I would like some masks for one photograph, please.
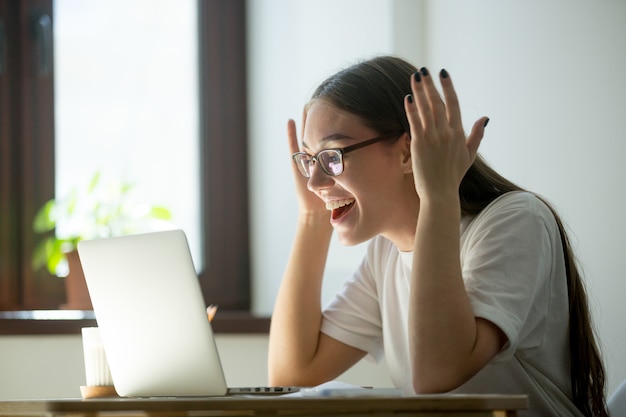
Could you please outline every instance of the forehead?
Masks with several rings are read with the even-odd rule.
[[[308,106],[302,141],[305,146],[311,149],[323,148],[326,143],[343,140],[343,141],[368,139],[376,134],[374,130],[366,126],[360,118],[346,111],[337,108],[329,103],[322,100],[315,100]]]

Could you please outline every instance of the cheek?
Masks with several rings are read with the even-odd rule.
[[[356,160],[347,161],[342,179],[345,181],[345,188],[350,190],[356,195],[367,196],[368,200],[372,198],[389,198],[401,189],[405,179],[405,174],[401,165],[390,155],[374,155],[373,157]]]
[[[371,209],[375,207],[378,210],[387,210],[391,207],[395,207],[402,198],[404,192],[403,183],[400,177],[386,173],[381,173],[378,171],[371,171],[359,178],[359,182],[353,184],[355,194],[363,205],[367,205]]]
[[[402,207],[411,205],[410,197],[405,176],[401,175],[380,175],[372,179],[371,193],[372,195],[371,199],[375,205],[378,215],[382,215],[389,216],[389,213],[397,213]]]
[[[376,189],[383,193],[394,190],[401,186],[404,181],[405,175],[401,168],[398,164],[394,164],[387,158],[378,158],[378,160],[363,169],[362,181],[367,181],[369,185],[372,189]]]

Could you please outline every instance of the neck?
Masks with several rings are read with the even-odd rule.
[[[420,200],[411,181],[411,190],[407,191],[407,198],[398,206],[397,210],[393,215],[395,220],[392,227],[388,233],[384,233],[383,236],[392,241],[399,250],[403,252],[409,252],[414,250],[417,222],[420,205]]]

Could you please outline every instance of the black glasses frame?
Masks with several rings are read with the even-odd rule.
[[[318,164],[325,173],[330,176],[337,176],[343,173],[344,169],[343,156],[348,153],[353,151],[373,144],[382,141],[400,137],[405,132],[393,132],[376,137],[356,144],[341,148],[334,148],[324,149],[313,155],[311,155],[305,152],[297,152],[292,155],[292,159],[296,164],[301,175],[306,178],[310,178],[310,168],[312,164],[309,162],[317,163],[320,154],[332,152],[338,155],[341,166],[341,170],[338,172],[331,172],[322,164]],[[307,165],[302,164],[306,159]]]

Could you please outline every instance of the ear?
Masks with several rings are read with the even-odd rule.
[[[402,142],[401,154],[402,160],[402,166],[404,174],[412,174],[412,170],[411,147],[411,138],[409,132],[404,133],[403,137],[398,140]]]

